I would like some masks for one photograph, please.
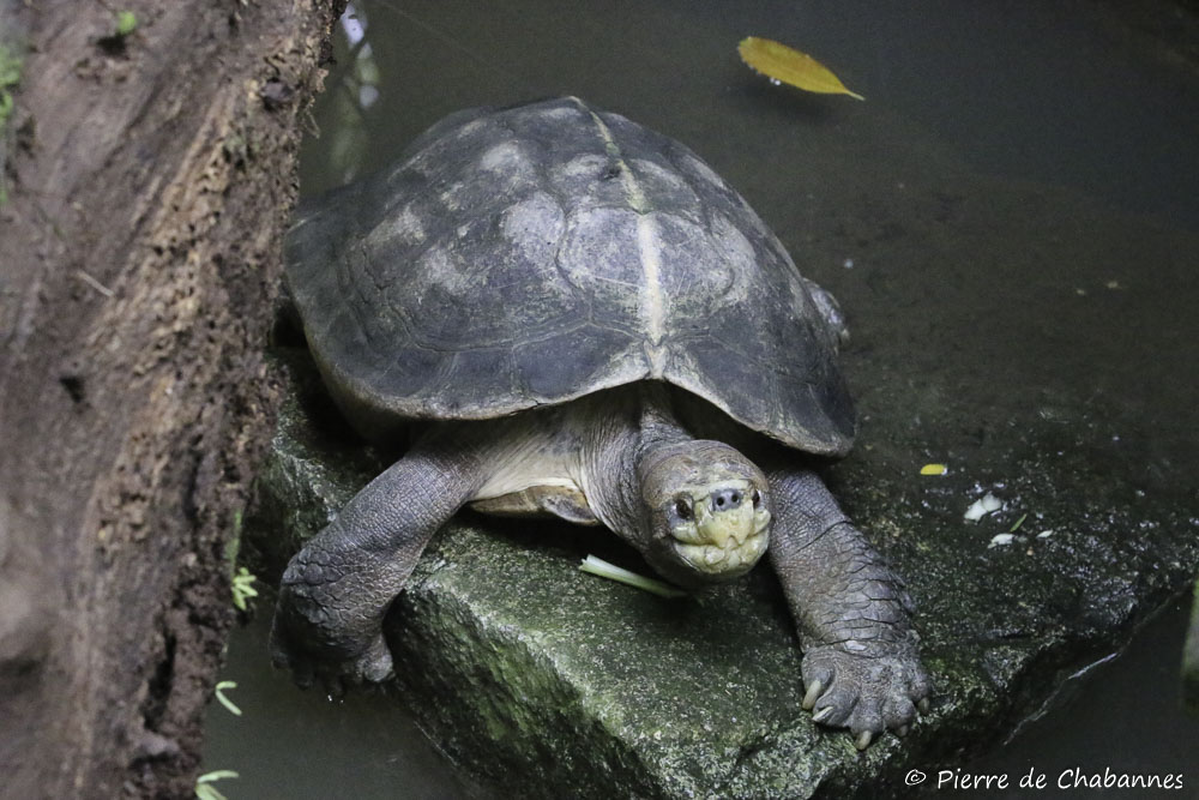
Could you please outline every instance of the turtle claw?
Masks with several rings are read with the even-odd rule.
[[[326,680],[323,686],[327,702],[336,703],[341,701],[345,696],[346,688],[342,681],[335,678]]]
[[[926,715],[930,713],[931,709],[930,700],[926,697],[922,697],[917,704],[917,708],[922,715]]]
[[[897,736],[901,738],[906,736],[910,730],[910,726],[905,724],[906,725],[902,725],[894,731]]]
[[[290,671],[293,682],[301,689],[308,690],[315,682],[316,678],[314,670],[309,662],[301,660],[294,660],[286,656],[277,653],[271,658],[276,669],[286,669]]]
[[[384,682],[394,675],[391,653],[381,632],[374,637],[357,656],[347,656],[345,648],[317,648],[307,644],[299,637],[291,635],[287,628],[278,624],[277,620],[271,634],[272,661],[275,667],[289,670],[294,683],[302,689],[307,689],[318,683],[332,701],[343,697],[351,685]]]
[[[826,726],[847,728],[853,733],[855,747],[863,751],[888,729],[904,735],[916,719],[917,709],[927,709],[928,681],[914,648],[897,648],[893,651],[869,655],[848,652],[833,645],[816,645],[804,654],[803,671],[807,686],[802,705],[805,710],[814,710],[812,721]]]
[[[816,679],[811,681],[802,702],[802,708],[807,711],[811,711],[822,693],[824,688],[821,679]]]

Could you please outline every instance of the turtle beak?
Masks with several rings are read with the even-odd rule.
[[[729,488],[714,491],[705,503],[700,503],[696,505],[698,525],[702,538],[722,548],[728,548],[731,539],[734,545],[743,544],[747,538],[753,534],[753,510],[750,504],[742,502],[744,492],[737,488]]]
[[[691,517],[672,530],[676,551],[688,565],[709,578],[726,579],[742,574],[753,567],[767,548],[770,514],[758,493],[748,481],[734,481],[703,492],[689,492],[692,512]]]

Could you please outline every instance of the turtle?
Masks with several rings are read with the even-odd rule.
[[[798,630],[805,708],[823,725],[849,728],[860,750],[887,729],[903,734],[928,704],[929,689],[906,587],[840,507],[815,470],[820,460],[846,455],[857,431],[853,405],[836,360],[846,324],[834,297],[801,275],[782,243],[736,191],[682,143],[571,96],[501,108],[478,108],[451,114],[419,136],[388,169],[301,203],[285,241],[285,282],[325,385],[349,423],[369,442],[408,442],[400,457],[362,490],[290,560],[282,578],[271,637],[275,663],[290,668],[299,682],[382,682],[395,673],[381,623],[431,537],[466,505],[490,514],[550,516],[611,529],[669,581],[692,590],[745,575],[768,551]]]

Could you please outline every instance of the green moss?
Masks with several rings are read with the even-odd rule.
[[[19,82],[23,63],[22,56],[11,46],[0,42],[0,204],[4,204],[7,200],[6,188],[3,176],[8,130],[8,121],[11,115],[14,103],[11,91]]]
[[[1119,644],[1119,635],[1199,557],[1188,505],[1160,492],[1149,509],[1092,448],[1062,438],[1063,424],[1034,418],[1021,427],[1022,436],[963,451],[974,460],[931,486],[910,467],[913,451],[950,452],[954,431],[967,430],[971,413],[956,419],[941,398],[926,407],[904,382],[884,404],[896,411],[874,422],[872,444],[833,472],[837,491],[903,575],[916,597],[924,657],[936,688],[934,708],[903,741],[888,734],[861,755],[848,734],[819,728],[801,711],[800,650],[777,583],[765,569],[688,598],[667,599],[579,573],[578,562],[588,552],[640,572],[649,569],[604,530],[463,514],[434,537],[387,622],[401,688],[422,725],[461,768],[500,790],[531,797],[580,796],[804,798],[848,795],[971,743],[987,742],[1041,705],[1060,680]],[[285,391],[278,426],[246,523],[245,545],[258,553],[260,574],[277,576],[292,553],[390,460],[359,445],[335,415],[309,357],[298,351],[271,357]],[[962,512],[978,492],[977,480],[994,485],[1000,475],[1012,506],[975,525],[962,522]],[[1016,531],[1018,547],[987,549],[993,534],[1011,530],[1023,510],[1034,509]],[[912,434],[905,420],[930,418],[939,414],[936,428]]]
[[[5,101],[6,109],[11,109],[11,97],[8,90],[19,83],[24,59],[10,46],[5,44],[0,44],[0,91]]]

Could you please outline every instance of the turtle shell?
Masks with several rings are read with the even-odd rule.
[[[852,405],[835,361],[837,337],[781,243],[739,195],[686,146],[617,115],[596,110],[574,97],[497,110],[479,109],[453,114],[422,134],[389,170],[302,203],[286,243],[287,278],[314,355],[339,404],[367,438],[408,419],[489,419],[643,380],[662,380],[704,398],[744,425],[807,452],[838,455],[848,451],[855,430]]]

